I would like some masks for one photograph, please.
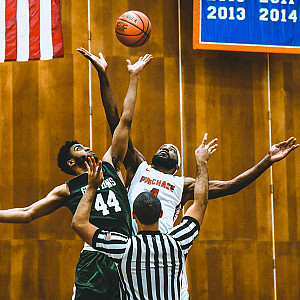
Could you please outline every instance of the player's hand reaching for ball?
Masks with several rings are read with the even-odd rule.
[[[217,140],[217,138],[216,138],[211,141],[207,143],[207,133],[205,133],[203,140],[201,144],[195,151],[195,155],[197,164],[204,162],[206,163],[212,154],[216,151],[216,146],[217,148],[218,144],[216,144]]]
[[[88,157],[88,164],[86,161],[85,164],[88,171],[88,181],[89,187],[96,190],[100,187],[104,180],[104,178],[102,170],[102,161],[99,161],[97,164],[94,157]]]
[[[89,51],[82,47],[78,48],[77,47],[77,51],[82,54],[85,58],[89,59],[97,71],[99,74],[99,72],[103,72],[103,74],[106,70],[108,65],[102,53],[100,51],[99,53],[99,57],[89,52]]]
[[[148,63],[152,60],[153,56],[151,54],[147,54],[145,55],[140,57],[136,63],[132,64],[131,65],[131,61],[128,59],[126,60],[127,64],[128,71],[130,75],[139,75],[139,74]]]

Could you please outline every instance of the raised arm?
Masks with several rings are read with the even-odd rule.
[[[112,136],[120,120],[115,99],[113,93],[111,89],[107,75],[107,69],[108,65],[102,53],[100,52],[98,57],[94,55],[82,47],[77,49],[78,52],[82,54],[85,58],[89,59],[94,67],[98,74],[100,85],[100,90],[103,106],[105,110],[106,116],[110,129]]]
[[[96,70],[98,74],[100,85],[100,89],[102,102],[105,112],[110,129],[112,137],[115,130],[120,120],[119,116],[116,102],[110,86],[109,81],[107,75],[107,67],[108,65],[102,53],[100,52],[98,57],[94,55],[82,47],[77,49],[78,52],[82,54],[85,58],[89,59]],[[124,159],[124,165],[128,172],[128,179],[130,182],[131,174],[132,173],[134,174],[138,166],[141,162],[145,160],[143,156],[134,148],[131,138],[129,138],[128,151]]]
[[[194,190],[194,203],[190,206],[184,216],[189,216],[194,218],[198,221],[201,227],[208,201],[208,177],[207,162],[209,158],[216,150],[217,145],[216,142],[217,140],[215,139],[208,143],[207,142],[207,134],[205,134],[202,144],[195,150],[195,154],[197,166],[197,169]]]
[[[139,75],[143,69],[152,59],[152,55],[148,54],[140,58],[135,64],[131,64],[130,60],[127,60],[127,64],[129,75],[129,84],[127,93],[124,100],[123,105],[122,114],[118,125],[114,132],[112,140],[112,145],[110,149],[103,158],[103,160],[111,162],[116,170],[120,174],[121,166],[125,157],[128,147],[128,141],[129,141],[131,125],[135,106],[137,94],[137,87],[138,83]]]
[[[38,201],[27,207],[21,208],[15,208],[4,210],[0,210],[0,223],[28,223],[36,219],[49,214],[53,212],[62,206],[64,201],[65,197],[69,195],[69,190],[66,184],[61,185],[55,188],[44,198]]]
[[[220,181],[216,180],[212,181],[209,181],[209,192],[208,196],[209,200],[237,193],[244,188],[254,181],[265,171],[274,163],[279,161],[285,158],[288,154],[299,146],[299,144],[296,144],[296,138],[292,137],[287,140],[274,145],[270,149],[267,155],[257,164],[248,170],[244,172],[236,177],[230,180],[226,181]],[[193,200],[193,192],[195,184],[195,179],[188,177],[184,179],[185,181],[184,191],[182,199],[182,204],[185,204],[189,200]]]

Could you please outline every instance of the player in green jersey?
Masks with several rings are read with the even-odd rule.
[[[131,213],[125,188],[121,172],[121,167],[126,153],[136,99],[139,74],[143,69],[152,59],[152,55],[148,54],[142,57],[133,65],[127,59],[127,66],[129,74],[129,84],[127,93],[123,103],[123,109],[121,120],[114,133],[111,146],[103,157],[103,165],[104,181],[95,198],[93,208],[90,219],[91,223],[99,227],[109,230],[118,230],[127,235],[131,234]],[[73,214],[88,184],[87,171],[85,163],[89,157],[95,157],[95,155],[89,147],[84,146],[76,141],[67,142],[61,148],[57,159],[59,166],[63,172],[77,176],[66,183],[56,187],[44,198],[25,208],[16,208],[4,210],[0,210],[0,222],[5,223],[28,223],[35,219],[49,214],[63,206],[67,206]],[[78,261],[75,277],[75,284],[76,290],[73,295],[73,299],[80,300],[99,299],[104,300],[108,299],[112,300],[120,298],[118,284],[118,275],[115,267],[112,261],[108,259],[103,255],[89,248],[84,248]]]
[[[95,226],[103,226],[109,231],[118,231],[128,236],[131,235],[132,226],[131,211],[125,187],[112,164],[106,161],[104,156],[102,164],[102,168],[104,179],[102,186],[98,190],[91,209],[90,220]],[[92,299],[101,296],[101,299],[106,299],[106,295],[113,299],[119,299],[119,277],[114,263],[104,255],[96,251],[86,243],[77,264],[75,275],[74,299],[87,299],[88,296],[94,295]],[[84,173],[72,179],[66,183],[70,192],[70,196],[66,199],[65,204],[71,211],[74,215],[79,202],[85,192],[88,185],[88,174]]]

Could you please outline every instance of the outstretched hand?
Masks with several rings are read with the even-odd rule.
[[[195,151],[195,155],[197,164],[202,161],[207,162],[211,155],[216,151],[216,146],[217,148],[218,144],[216,144],[217,140],[217,138],[214,139],[208,143],[207,142],[207,133],[205,133],[203,140],[201,144]]]
[[[151,54],[147,54],[145,55],[140,57],[138,61],[136,63],[132,64],[131,65],[131,61],[128,59],[126,60],[127,64],[127,66],[129,74],[136,75],[138,75],[148,63],[152,60],[153,56]]]
[[[94,157],[88,157],[88,164],[86,161],[85,164],[88,171],[88,183],[91,188],[97,189],[100,187],[104,180],[104,178],[102,170],[102,161],[99,161],[97,164]]]
[[[279,161],[287,156],[288,154],[299,146],[299,144],[296,144],[296,138],[292,137],[291,136],[288,140],[284,141],[281,142],[272,146],[269,151],[270,159],[272,163]]]
[[[95,55],[89,52],[89,51],[82,47],[78,48],[77,47],[77,51],[82,54],[85,58],[89,59],[97,71],[98,72],[102,72],[103,74],[106,70],[108,65],[102,53],[100,52],[98,57]]]

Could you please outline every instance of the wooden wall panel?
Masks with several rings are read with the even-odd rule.
[[[165,143],[171,143],[177,146],[179,150],[181,146],[181,139],[180,134],[181,130],[180,125],[180,110],[177,108],[180,107],[179,86],[179,78],[177,70],[178,66],[177,57],[171,58],[164,58],[164,90],[165,122]],[[181,170],[175,175],[180,176]],[[153,148],[153,155],[155,150]]]
[[[11,246],[11,283],[10,287],[11,297],[10,299],[15,300],[23,298],[24,299],[31,299],[35,300],[39,299],[39,292],[41,288],[38,281],[38,241],[35,239],[25,239],[13,240]],[[5,299],[5,295],[3,295],[3,299]]]
[[[272,272],[270,265],[272,254],[265,251],[267,248],[271,247],[271,243],[250,241],[200,241],[198,240],[192,249],[188,256],[189,286],[192,299],[272,299],[272,282],[265,279],[272,276]],[[261,258],[264,254],[264,259]]]
[[[37,199],[38,199],[39,171],[37,163],[39,158],[39,148],[38,150],[39,139],[38,130],[39,130],[38,97],[38,66],[37,62],[13,62],[12,65],[13,79],[12,77],[13,95],[13,160],[14,164],[13,169],[14,203],[14,207],[22,207],[27,206]],[[23,239],[38,238],[38,226],[33,223],[26,225],[14,225],[14,238]]]
[[[258,162],[266,155],[269,148],[268,117],[268,102],[266,101],[268,98],[267,61],[267,55],[255,54],[250,55],[254,58],[255,62],[252,66],[253,97],[253,112],[254,118],[253,123],[254,129],[254,152],[255,162]],[[257,241],[270,241],[271,237],[271,214],[270,191],[270,173],[268,169],[254,184],[256,191],[255,195],[256,201],[256,211],[257,233]]]
[[[13,206],[13,102],[12,79],[12,64],[5,64],[0,70],[0,101],[1,105],[0,132],[1,132],[0,137],[0,156],[1,162],[6,162],[0,164],[0,175],[1,189],[4,196],[0,202],[0,208],[5,209]],[[0,232],[1,240],[11,239],[13,236],[13,225],[7,223],[7,227],[0,226]]]
[[[87,146],[90,142],[89,131],[88,63],[75,49],[82,46],[88,49],[87,4],[74,0],[61,2],[65,58],[41,62],[9,62],[0,64],[0,149],[1,209],[26,206],[43,197],[55,186],[71,178],[57,169],[56,156],[60,146],[67,140],[76,139]],[[194,150],[201,143],[204,133],[208,132],[210,138],[219,137],[219,148],[209,162],[210,179],[229,180],[254,165],[266,155],[269,148],[267,58],[266,54],[192,50],[192,0],[181,1],[183,124],[184,133],[183,140],[184,176],[195,176]],[[144,70],[139,79],[138,96],[132,131],[133,144],[143,153],[149,162],[159,146],[166,142],[181,146],[180,129],[180,99],[177,1],[158,1],[133,0],[103,1],[91,0],[91,48],[95,55],[102,51],[109,64],[108,75],[120,112],[128,85],[128,74],[125,59],[130,58],[133,63],[144,53],[152,53],[154,58],[150,65]],[[200,234],[188,257],[187,265],[191,299],[274,299],[271,230],[270,175],[268,170],[254,183],[236,195],[210,201]],[[0,224],[0,299],[71,299],[74,271],[82,243],[70,228],[71,215],[65,207],[50,215],[26,225]],[[299,246],[300,224],[298,216],[300,211],[299,183],[299,149],[287,159],[273,166],[278,299],[299,299]],[[294,135],[300,139],[299,112],[299,86],[300,72],[298,55],[271,55],[270,60],[272,127],[272,144]],[[115,37],[114,29],[117,18],[126,10],[140,10],[150,17],[152,25],[152,37],[143,47],[133,49],[125,47]],[[97,74],[92,67],[93,138],[93,149],[100,158],[111,144],[111,138],[101,101]]]
[[[277,242],[276,246],[277,260],[277,283],[278,299],[299,299],[300,293],[299,287],[300,265],[299,260],[300,250],[300,246],[299,242]]]
[[[276,261],[278,285],[278,299],[296,299],[300,297],[300,292],[298,286],[295,282],[299,282],[300,278],[299,267],[299,213],[299,195],[297,187],[299,186],[300,178],[297,168],[299,164],[299,151],[296,150],[288,159],[281,163],[274,166],[274,201],[275,223],[276,255]],[[300,78],[299,67],[299,56],[275,55],[270,57],[271,81],[271,100],[272,122],[272,139],[275,143],[280,137],[299,136],[299,119],[300,113],[298,100],[300,91],[298,82]]]
[[[90,139],[89,132],[90,128],[89,117],[89,93],[88,89],[89,87],[88,83],[89,77],[88,68],[88,64],[82,56],[76,50],[77,48],[82,47],[88,49],[88,26],[87,22],[88,16],[88,11],[87,2],[77,1],[72,1],[72,23],[71,27],[72,33],[72,46],[69,51],[69,53],[73,60],[73,64],[71,63],[73,67],[73,84],[70,86],[73,88],[74,98],[73,111],[74,121],[74,138],[85,145],[90,145]]]
[[[63,60],[59,59],[51,61],[51,65],[49,66],[50,62],[40,63],[39,74],[40,74],[39,119],[39,182],[40,190],[39,197],[35,197],[32,202],[44,197],[57,185],[63,184],[67,177],[58,169],[56,160],[59,148],[64,144],[65,140],[70,140],[74,139],[74,105],[73,82],[73,73],[71,67],[73,62],[71,54],[66,54]],[[66,212],[68,209],[61,209],[55,213],[39,221],[40,231],[40,239],[47,239],[56,238],[63,239],[74,238],[75,234],[69,225],[71,220],[71,214]],[[64,231],[59,231],[62,226],[67,229]]]
[[[1,266],[0,271],[0,286],[2,295],[7,299],[11,299],[11,294],[10,290],[11,282],[11,268],[12,270],[11,257],[12,252],[11,245],[11,241],[9,240],[4,240],[4,234],[3,236],[1,232],[0,251],[0,262]]]

